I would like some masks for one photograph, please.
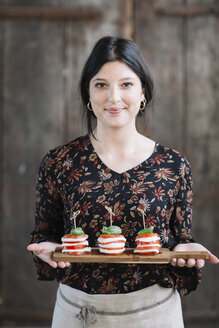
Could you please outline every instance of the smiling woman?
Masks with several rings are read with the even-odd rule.
[[[107,127],[111,127],[118,128],[125,127],[130,130],[135,129],[135,123],[136,117],[139,111],[141,101],[143,101],[145,97],[144,92],[146,91],[141,87],[141,82],[137,75],[125,64],[119,61],[115,61],[104,64],[96,75],[91,79],[89,89],[90,101],[93,112],[97,120],[98,128],[102,128],[107,129]]]
[[[53,250],[61,244],[61,237],[68,234],[73,227],[71,211],[78,211],[78,224],[89,237],[89,245],[94,248],[102,230],[113,222],[106,211],[107,206],[114,214],[113,225],[118,225],[126,239],[126,247],[135,247],[135,237],[142,228],[142,217],[139,211],[139,204],[145,216],[145,227],[153,226],[155,234],[159,235],[161,246],[175,251],[199,251],[206,250],[204,246],[194,243],[191,230],[192,216],[192,183],[191,168],[186,158],[177,151],[163,146],[139,133],[136,127],[136,118],[153,98],[153,81],[147,64],[133,41],[114,37],[105,37],[98,41],[85,65],[80,82],[81,95],[88,122],[88,134],[50,151],[44,158],[40,166],[37,183],[36,224],[28,250],[33,252],[38,272],[38,278],[48,280],[57,279],[60,284],[53,319],[52,328],[79,327],[91,324],[95,327],[119,328],[130,327],[183,328],[183,322],[181,304],[179,294],[184,295],[196,289],[200,280],[200,268],[205,265],[202,259],[194,259],[172,258],[170,265],[146,264],[115,264],[83,263],[55,262],[52,257]],[[218,259],[209,252],[209,262],[218,264]],[[96,121],[94,129],[91,123],[91,117]]]
[[[96,122],[96,117],[92,110],[87,111],[87,104],[89,109],[92,109],[90,103],[90,89],[94,82],[94,84],[97,88],[111,90],[113,96],[117,96],[116,92],[118,91],[108,84],[110,81],[104,79],[104,76],[100,74],[102,69],[104,73],[116,73],[112,67],[108,66],[108,72],[104,69],[105,63],[111,64],[115,63],[115,65],[121,64],[120,73],[122,70],[123,75],[117,74],[116,78],[119,83],[121,89],[129,90],[136,81],[140,82],[144,95],[145,100],[141,107],[141,111],[137,108],[139,115],[144,111],[146,105],[149,105],[153,98],[154,94],[154,85],[152,76],[148,65],[139,50],[137,46],[133,41],[120,38],[105,37],[100,40],[96,44],[84,67],[81,77],[80,84],[80,88],[84,110],[84,112],[87,117],[87,122],[88,132],[92,134],[93,130],[92,125],[92,117]]]

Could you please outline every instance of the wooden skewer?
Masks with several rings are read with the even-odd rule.
[[[76,229],[76,217],[80,214],[80,210],[77,211],[72,213],[72,218],[71,216],[70,220],[74,220],[74,229]]]
[[[107,206],[105,206],[106,210],[109,212],[110,216],[110,226],[112,226],[112,215],[116,216],[115,215],[114,213],[113,213],[111,208]]]
[[[140,208],[139,207],[137,208],[142,215],[143,219],[143,224],[145,230],[145,215],[144,211]]]

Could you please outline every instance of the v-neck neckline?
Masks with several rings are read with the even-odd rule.
[[[149,160],[153,158],[157,152],[157,147],[160,145],[156,141],[153,150],[153,151],[149,157],[148,157],[140,163],[131,168],[126,170],[122,172],[118,172],[112,169],[107,165],[105,164],[96,151],[92,143],[89,135],[86,135],[87,138],[89,142],[89,145],[92,151],[92,153],[96,155],[97,159],[101,166],[102,166],[109,171],[114,174],[119,175],[123,175],[131,171],[135,170],[145,164],[149,165]]]

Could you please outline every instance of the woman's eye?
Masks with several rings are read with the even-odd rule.
[[[95,87],[100,88],[102,88],[106,86],[106,83],[100,82],[99,82],[95,84]]]
[[[128,87],[132,86],[133,84],[130,82],[126,82],[122,84],[122,86],[127,88]]]

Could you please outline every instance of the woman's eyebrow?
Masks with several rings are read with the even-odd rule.
[[[135,78],[131,77],[125,77],[121,79],[118,81],[131,80],[135,80]],[[96,78],[91,82],[102,81],[108,81],[106,79],[102,78]]]
[[[120,81],[127,80],[135,80],[135,78],[131,77],[126,77],[121,79],[120,80]]]
[[[97,78],[95,79],[91,82],[102,81],[108,81],[106,79],[102,78]]]

